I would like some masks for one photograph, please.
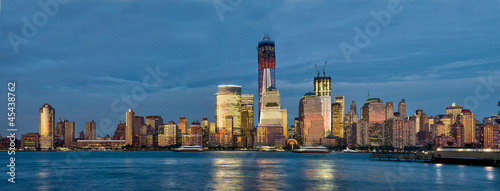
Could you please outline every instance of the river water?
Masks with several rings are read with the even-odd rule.
[[[168,151],[82,151],[78,152],[16,152],[16,184],[8,183],[8,169],[5,165],[0,186],[2,190],[437,190],[500,190],[500,168],[480,166],[438,164],[430,163],[385,161],[371,160],[368,153],[351,153],[303,154],[288,152],[222,151],[210,151],[199,153],[179,153]],[[9,160],[6,152],[0,152],[0,163],[8,164]]]

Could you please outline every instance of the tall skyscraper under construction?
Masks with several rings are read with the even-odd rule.
[[[266,89],[272,86],[275,87],[275,42],[270,40],[270,35],[264,35],[263,40],[258,43],[257,52],[258,50],[258,76],[259,106],[258,110],[259,116],[260,121],[260,115],[262,107],[262,96]]]

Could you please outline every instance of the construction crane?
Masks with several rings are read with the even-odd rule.
[[[324,69],[323,72],[325,78],[326,75],[326,69],[327,61],[325,61]],[[319,74],[318,73],[318,75],[319,75]]]
[[[317,73],[318,78],[320,74],[320,73],[318,69],[316,63],[315,66]]]

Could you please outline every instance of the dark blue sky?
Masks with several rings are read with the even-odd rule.
[[[221,1],[108,0],[70,1],[49,14],[35,1],[3,0],[1,4],[0,21],[0,82],[4,83],[3,93],[7,91],[7,82],[14,79],[17,83],[17,124],[20,134],[38,131],[38,110],[45,102],[55,107],[56,115],[76,122],[76,132],[83,130],[85,122],[96,120],[100,135],[112,134],[127,108],[132,107],[137,115],[160,115],[166,120],[178,121],[180,116],[186,116],[191,121],[208,117],[210,122],[214,122],[214,95],[219,84],[241,84],[244,93],[257,94],[257,44],[263,33],[270,33],[276,44],[276,85],[281,93],[283,107],[287,108],[289,125],[298,114],[298,102],[305,93],[313,90],[312,78],[316,75],[314,63],[322,69],[324,61],[328,59],[327,74],[333,78],[332,95],[345,95],[347,110],[353,97],[358,104],[358,113],[369,92],[372,97],[380,97],[384,102],[406,100],[410,114],[420,107],[429,115],[442,114],[452,102],[468,107],[480,118],[497,113],[500,87],[500,1],[466,1],[446,0],[424,1],[402,1],[393,14],[388,11],[388,0],[366,1],[343,0],[339,1]],[[355,47],[356,27],[366,34],[366,25],[372,32],[369,41],[357,47],[359,51],[347,60],[340,47],[343,42]],[[391,13],[391,20],[384,26],[378,24],[379,32],[374,24],[378,22],[370,11]],[[27,29],[24,19],[36,28],[36,32]],[[18,44],[16,51],[11,41],[16,34]],[[159,85],[143,87],[144,78],[150,83]],[[158,67],[163,75],[150,75]],[[8,108],[5,96],[0,108]],[[6,115],[0,121],[6,128],[7,122]],[[3,127],[0,133],[4,136],[8,133]]]

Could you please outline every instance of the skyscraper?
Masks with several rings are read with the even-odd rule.
[[[125,145],[132,145],[133,143],[134,131],[134,127],[135,113],[131,110],[133,109],[129,109],[128,113],[127,111],[126,114],[126,121],[125,138]]]
[[[215,122],[219,133],[233,135],[233,128],[241,128],[241,86],[233,85],[218,85],[218,93],[215,95],[216,99],[216,103]]]
[[[254,98],[253,94],[242,94],[241,97],[241,124],[242,136],[246,139],[246,143],[247,143],[246,147],[252,147],[253,140],[254,120],[254,108],[253,110],[254,102]]]
[[[39,122],[40,148],[44,149],[53,148],[54,148],[54,137],[55,115],[55,109],[52,108],[49,104],[45,103],[39,110]]]
[[[398,107],[398,111],[400,118],[405,119],[406,119],[407,115],[407,108],[406,104],[405,99],[401,99],[403,100],[399,102]]]
[[[392,118],[393,118],[394,114],[394,107],[393,102],[386,102],[386,119],[388,120]]]
[[[357,107],[353,98],[350,108],[350,110],[345,116],[344,126],[346,138],[347,138],[347,145],[352,147],[353,145],[354,147],[357,142],[357,125],[359,118],[358,114],[356,112]]]
[[[271,86],[276,87],[275,84],[275,42],[270,40],[270,35],[264,35],[263,40],[258,43],[257,52],[258,50],[258,79],[259,101],[259,106],[258,110],[259,116],[260,121],[260,112],[262,108],[262,95],[265,91],[265,90]]]
[[[283,117],[287,118],[286,117],[286,110],[281,109],[280,95],[279,90],[272,86],[267,88],[262,97],[262,105],[259,123],[257,127],[257,140],[256,142],[257,146],[270,146],[283,147],[284,143],[286,137],[287,127],[284,127],[284,121]]]
[[[499,146],[499,137],[498,133],[499,131],[499,127],[492,122],[488,122],[482,127],[481,132],[481,143],[483,148],[498,148]]]
[[[344,96],[334,96],[334,102],[332,105],[332,110],[331,108],[332,116],[332,134],[343,139],[345,131],[344,128],[345,106],[345,103]],[[334,107],[334,104],[338,104],[338,106]],[[336,109],[338,110],[334,110],[334,108]]]
[[[456,122],[458,115],[462,114],[463,106],[456,105],[456,104],[454,101],[451,106],[447,106],[446,109],[446,114],[449,115],[453,115],[454,121],[455,122]]]
[[[314,93],[310,92],[305,94],[302,98],[299,103],[299,128],[301,132],[300,134],[302,139],[302,145],[319,145],[321,138],[325,137],[326,132],[324,130],[324,121],[322,113],[322,102],[321,98]]]
[[[314,77],[314,89],[315,95],[319,97],[321,100],[321,111],[323,118],[323,122],[324,136],[327,136],[326,132],[330,131],[332,123],[331,122],[331,78],[330,76],[326,77],[326,62],[325,64],[325,68],[322,73],[324,74],[321,78],[318,70],[317,75],[318,76]]]
[[[469,143],[477,143],[476,138],[476,117],[474,113],[473,113],[468,109],[463,109],[461,114],[459,115],[459,119],[460,123],[464,126],[463,131],[463,138],[464,144]]]
[[[85,125],[85,140],[95,140],[96,138],[96,125],[94,121],[93,120],[90,122],[86,122]]]
[[[65,124],[65,137],[64,146],[69,148],[74,146],[75,132],[75,122],[67,121],[66,119]]]

